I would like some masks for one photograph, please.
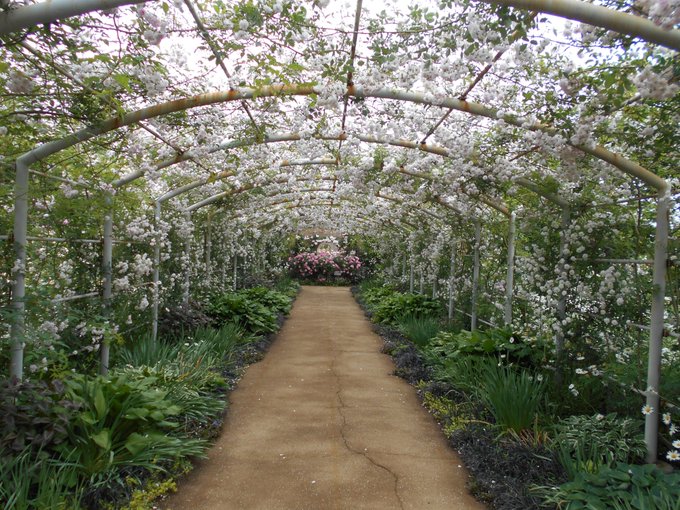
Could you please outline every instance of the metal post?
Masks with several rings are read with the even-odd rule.
[[[103,314],[106,320],[110,320],[112,288],[112,277],[113,225],[113,199],[112,195],[107,193],[105,200],[107,211],[103,225],[103,248],[102,265],[103,281],[102,298]],[[106,339],[102,343],[100,349],[100,375],[106,375],[109,371],[110,346]]]
[[[419,271],[419,294],[423,294],[424,292],[424,271],[422,267],[421,267]]]
[[[234,252],[233,259],[233,273],[232,290],[235,291],[237,290],[237,268],[238,256],[236,252]]]
[[[211,277],[211,253],[212,237],[211,218],[210,214],[207,219],[207,224],[205,234],[205,264],[206,280],[210,287]]]
[[[436,299],[437,297],[437,275],[435,274],[432,284],[432,299]]]
[[[451,248],[450,266],[449,281],[449,290],[448,313],[448,318],[450,322],[453,319],[454,305],[454,293],[453,289],[455,277],[456,248],[456,244],[455,240]]]
[[[477,310],[478,290],[480,267],[480,254],[481,232],[481,222],[476,219],[474,223],[475,227],[475,240],[474,244],[473,267],[472,295],[471,300],[471,332],[477,329]]]
[[[191,235],[188,235],[185,241],[184,251],[186,263],[188,265],[184,268],[185,278],[184,286],[183,301],[184,305],[188,305],[190,296],[191,274]],[[185,220],[191,223],[191,213],[186,211],[185,216]]]
[[[657,461],[658,437],[658,422],[660,413],[659,404],[659,393],[662,341],[664,326],[664,306],[667,264],[667,254],[669,230],[670,187],[668,184],[665,189],[660,190],[657,203],[656,225],[654,259],[652,300],[650,316],[650,339],[646,396],[646,404],[654,410],[645,416],[645,440],[647,448],[647,462],[652,463]]]
[[[15,259],[12,276],[13,282],[11,303],[12,317],[10,336],[11,344],[10,380],[20,381],[23,376],[23,356],[25,333],[25,281],[28,216],[29,166],[20,157],[16,162],[16,174],[14,196],[14,241]]]
[[[154,213],[155,227],[157,232],[154,249],[153,271],[152,322],[152,338],[155,343],[158,337],[159,301],[160,295],[160,253],[161,238],[159,230],[161,215],[161,202],[156,200]]]
[[[557,304],[557,319],[559,323],[559,327],[556,332],[555,338],[556,382],[561,385],[562,377],[562,367],[561,367],[564,348],[565,337],[563,329],[566,316],[566,293],[563,289],[560,294]],[[568,206],[562,207],[561,223],[558,270],[558,274],[562,275],[564,272],[564,267],[566,263],[566,256],[565,252],[567,231],[571,220],[571,212]]]
[[[415,275],[414,260],[413,254],[411,251],[410,258],[410,265],[409,286],[409,292],[412,293],[414,292],[414,279]]]
[[[515,250],[516,228],[516,216],[514,212],[511,212],[509,219],[508,244],[507,259],[507,270],[505,292],[505,297],[504,320],[505,325],[509,325],[512,323],[513,311],[513,298],[514,276],[514,260]]]

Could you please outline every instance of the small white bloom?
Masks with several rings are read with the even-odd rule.
[[[654,412],[654,408],[652,406],[648,405],[644,405],[641,410],[642,414],[645,415],[650,415]]]

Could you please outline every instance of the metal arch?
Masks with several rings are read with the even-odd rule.
[[[60,19],[72,17],[94,11],[105,10],[127,5],[145,3],[151,0],[49,0],[44,2],[24,6],[0,13],[0,35],[7,35],[22,29],[44,24],[48,24]]]
[[[355,220],[360,220],[365,225],[369,225],[374,227],[386,223],[403,233],[411,233],[404,226],[396,224],[389,220],[377,218],[372,218],[357,212],[352,219]],[[313,204],[295,204],[291,202],[283,202],[290,204],[285,209],[302,209],[314,207],[321,207],[321,205]],[[415,225],[403,219],[399,220],[413,230],[417,229]],[[276,222],[271,220],[267,222],[255,223],[258,226],[268,226]],[[353,201],[346,198],[341,197],[336,199],[342,202],[347,202],[354,203]],[[235,219],[239,217],[234,215],[229,218],[231,219]],[[281,212],[281,210],[277,208],[276,213]],[[336,203],[333,207],[340,207]]]
[[[542,12],[573,20],[614,31],[623,34],[642,38],[647,41],[680,51],[680,30],[666,30],[658,26],[650,20],[605,7],[576,0],[478,0],[483,2],[515,7],[519,9]]]
[[[308,85],[284,85],[267,86],[257,89],[242,88],[238,90],[214,92],[168,102],[131,112],[119,118],[112,118],[96,126],[90,126],[64,138],[44,144],[21,156],[16,160],[29,165],[57,152],[98,135],[144,120],[175,112],[219,103],[264,97],[293,96],[307,96],[315,93],[315,87]],[[397,100],[432,106],[444,107],[499,121],[497,110],[490,108],[478,103],[451,98],[435,100],[424,94],[415,93],[382,88],[365,90],[354,86],[349,86],[346,94],[358,98],[377,98]],[[638,164],[601,146],[589,147],[584,144],[564,143],[604,161],[658,190],[665,190],[669,186],[665,180]],[[507,114],[501,117],[506,122],[522,129],[546,132],[553,135],[556,131],[552,126],[539,123],[534,123],[527,126],[522,118]],[[427,144],[419,144],[412,142],[404,142],[397,145],[413,148],[417,147],[424,151],[442,155],[441,151],[448,153],[446,149],[441,148],[428,150]],[[359,140],[369,142],[376,138],[357,136]]]
[[[265,204],[266,207],[270,207],[287,203],[292,203],[296,201],[293,199],[291,200],[283,200],[276,202]],[[357,203],[366,203],[366,200],[352,200],[346,197],[336,197],[336,200],[341,200],[346,202]],[[422,213],[425,211],[415,208],[411,208],[410,212],[407,209],[406,213],[418,219],[418,215],[415,213]],[[279,194],[274,194],[269,198],[275,198],[279,195],[283,195],[285,193],[277,193]]]
[[[16,170],[14,197],[14,232],[16,261],[11,305],[14,312],[10,335],[12,340],[10,374],[20,378],[23,372],[23,342],[24,334],[26,239],[27,235],[29,175],[30,165],[60,151],[110,131],[148,119],[175,112],[203,106],[258,97],[271,97],[301,95],[310,95],[316,92],[315,86],[307,85],[273,85],[256,89],[244,89],[208,93],[155,105],[131,112],[119,117],[111,118],[95,126],[89,126],[63,138],[46,143],[20,156],[15,162]],[[451,98],[434,101],[425,95],[388,89],[363,90],[350,85],[346,94],[359,98],[367,97],[399,100],[453,109],[497,120],[497,111],[480,104]],[[670,185],[662,178],[638,164],[599,146],[591,147],[575,144],[567,144],[609,163],[659,190],[660,204],[670,192]],[[523,121],[510,115],[503,115],[503,119],[508,123],[524,129],[537,130],[554,133],[554,128],[537,123],[525,127]],[[659,303],[655,300],[654,308],[663,307],[662,297]],[[662,248],[658,248],[659,256],[660,260]],[[653,315],[658,315],[658,310],[654,310]],[[662,268],[660,262],[654,266]]]
[[[157,202],[164,202],[179,195],[194,189],[218,180],[222,180],[237,175],[234,171],[226,170],[202,179],[196,180],[166,193],[156,199]],[[338,161],[328,158],[319,158],[321,159],[297,160],[283,160],[277,165],[281,167],[316,165],[336,165]],[[268,168],[268,166],[263,166],[256,169],[263,169]]]
[[[680,52],[680,30],[666,30],[657,26],[650,20],[611,9],[576,0],[507,0],[479,0],[483,2],[516,7],[520,9],[543,12],[578,21],[583,23],[608,29],[622,34],[634,36],[675,50]],[[131,4],[143,3],[147,0],[53,0],[23,7],[0,14],[0,35],[10,34],[19,30],[40,24],[47,24],[57,20],[91,12]]]
[[[235,175],[232,171],[224,171],[211,177],[194,181],[164,194],[155,201],[158,203],[162,202],[218,179],[221,179]],[[208,197],[190,206],[186,209],[189,213],[211,204],[225,197],[234,195],[236,190],[228,190]],[[278,164],[279,167],[290,166],[300,166],[317,164],[322,165],[337,165],[338,161],[327,158],[323,158],[318,160],[308,160],[292,161],[284,160]],[[436,196],[434,201],[427,200],[429,203],[441,205],[463,217],[466,215],[453,205],[445,202],[441,196]],[[481,201],[509,217],[510,213],[505,206],[497,204],[482,196]],[[278,183],[286,183],[288,179],[280,178],[282,179],[265,181],[262,185],[268,185]],[[252,184],[239,188],[238,192],[249,191],[258,185]],[[426,178],[428,177],[414,173],[402,172],[406,175],[418,177]],[[297,179],[295,180],[302,181],[307,179]],[[268,168],[263,166],[258,168]]]
[[[236,195],[253,189],[257,186],[253,184],[242,187],[236,190],[231,190],[216,194],[198,202],[186,208],[186,212],[193,212],[201,208],[209,205],[224,197]],[[415,208],[410,204],[403,200],[383,194],[379,190],[374,196],[385,200],[409,206]],[[444,202],[433,201],[427,201],[434,205],[441,205],[450,210],[462,216],[462,213],[453,206]],[[440,221],[447,222],[444,218],[426,209],[416,209],[420,212],[427,214]],[[266,181],[260,185],[267,185],[287,183],[288,179],[281,178]],[[313,180],[316,178],[296,178],[296,182],[303,182],[309,180]],[[333,180],[333,178],[327,177],[320,180]],[[276,192],[274,195],[266,195],[269,196],[277,196]],[[305,192],[305,190],[300,190],[300,192]],[[332,190],[323,190],[326,191],[334,191]]]
[[[442,147],[403,140],[378,138],[370,136],[358,135],[357,139],[367,143],[386,144],[406,148],[415,149],[449,158],[449,151]],[[227,141],[221,144],[209,152],[214,153],[220,150],[227,150],[232,148],[252,146],[258,144],[265,144],[289,141],[299,141],[303,139],[299,134],[294,133],[269,136],[262,140],[255,139]],[[505,204],[497,202],[483,195],[467,195],[472,198],[500,212],[509,218],[510,211]],[[168,159],[156,165],[156,170],[160,170],[181,162],[188,161],[194,157],[190,150],[174,158]],[[118,179],[111,184],[115,189],[145,175],[144,170],[137,170]],[[327,140],[344,140],[348,137],[342,134],[337,136],[315,136],[314,139]],[[406,172],[400,172],[406,175],[410,175],[428,179],[425,175]],[[532,190],[543,195],[537,185],[533,185]],[[201,185],[191,186],[187,184],[187,190],[192,189]],[[183,190],[171,196],[181,194]],[[233,175],[224,173],[225,177]],[[337,160],[332,163],[338,164]],[[524,180],[531,184],[529,180]],[[211,179],[205,179],[206,182]]]

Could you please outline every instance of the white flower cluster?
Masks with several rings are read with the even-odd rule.
[[[669,30],[675,28],[680,22],[680,0],[637,0],[636,4],[644,10],[648,14],[649,18],[662,27]]]
[[[70,183],[65,182],[60,185],[60,188],[65,197],[71,199],[69,198],[74,198],[79,195],[79,191],[78,190],[73,188]]]
[[[142,7],[138,9],[138,16],[150,27],[142,33],[144,37],[151,45],[158,45],[167,32],[167,21],[158,17],[158,16],[147,7]]]
[[[13,69],[9,71],[9,75],[6,86],[9,91],[16,94],[28,94],[32,92],[35,87],[35,81],[34,76],[30,76],[19,70]]]
[[[647,66],[637,75],[632,80],[637,88],[640,95],[645,98],[660,100],[670,99],[680,91],[680,86],[674,83],[671,83],[665,78],[654,71],[651,66]]]

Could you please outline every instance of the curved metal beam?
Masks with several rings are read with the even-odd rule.
[[[151,0],[49,0],[44,2],[23,6],[0,13],[0,35],[7,35],[20,30],[42,24],[48,24],[58,20],[67,18],[94,11],[107,10],[122,6],[145,3]]]
[[[542,12],[573,20],[614,31],[623,34],[641,38],[648,41],[680,52],[680,30],[667,30],[658,26],[651,20],[605,7],[577,0],[478,0],[483,2],[515,7],[519,9]]]
[[[197,180],[170,191],[157,198],[155,202],[164,202],[179,195],[204,185],[236,175],[235,171],[225,170],[209,177]],[[338,164],[336,160],[328,158],[322,158],[314,160],[283,160],[277,166],[282,167],[314,165],[333,165]],[[269,168],[267,167],[258,167],[258,169]]]

